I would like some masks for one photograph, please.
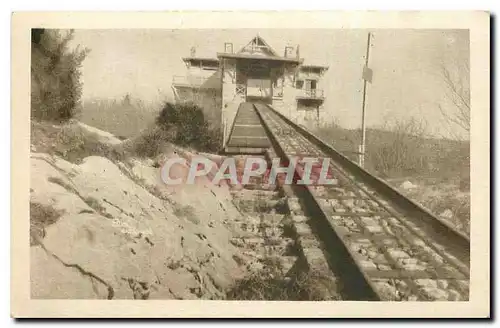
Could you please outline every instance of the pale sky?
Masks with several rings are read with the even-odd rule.
[[[191,46],[196,46],[198,56],[215,58],[217,52],[223,52],[224,42],[232,42],[235,52],[259,33],[278,54],[282,55],[286,45],[300,45],[300,56],[305,58],[305,63],[325,65],[330,67],[317,88],[324,89],[326,98],[324,108],[338,123],[347,128],[360,127],[362,84],[361,74],[366,50],[367,30],[355,29],[312,29],[300,30],[290,29],[186,30],[142,30],[76,30],[74,43],[90,48],[91,52],[83,63],[83,99],[102,98],[121,98],[128,92],[134,97],[153,102],[171,95],[171,83],[173,75],[186,75],[186,68],[180,57],[189,56]],[[404,119],[413,117],[426,119],[430,133],[443,134],[443,120],[438,108],[440,102],[447,111],[453,110],[446,98],[442,79],[439,75],[439,66],[442,61],[454,72],[458,63],[469,63],[469,34],[467,30],[407,30],[372,30],[373,34],[369,65],[373,70],[373,83],[367,86],[367,126],[380,126],[389,117]]]

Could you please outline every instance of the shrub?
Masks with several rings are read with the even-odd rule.
[[[166,143],[174,139],[174,135],[173,131],[169,131],[157,127],[153,127],[144,131],[139,137],[135,139],[132,146],[132,150],[134,154],[140,157],[154,157],[160,154],[165,149]]]
[[[184,103],[174,104],[166,102],[156,120],[157,126],[164,130],[171,130],[175,131],[172,142],[181,146],[189,146],[200,151],[214,152],[218,150],[220,146],[221,140],[220,132],[215,130],[211,129],[202,109],[194,103]]]
[[[188,205],[174,204],[174,215],[187,219],[189,221],[194,224],[198,224],[201,222],[200,221],[196,214],[194,207]]]
[[[132,149],[135,154],[141,157],[154,157],[160,154],[169,142],[184,147],[191,147],[198,151],[207,152],[217,152],[221,144],[221,136],[219,131],[212,129],[205,117],[202,109],[195,104],[189,103],[174,104],[166,102],[156,118],[156,125],[146,130],[134,141]]]
[[[68,45],[73,37],[73,30],[63,36],[58,30],[38,29],[32,29],[31,66],[31,116],[36,119],[54,121],[65,121],[73,117],[80,100],[82,85],[80,78],[81,74],[79,70],[81,64],[89,50],[78,48],[71,50]]]
[[[426,144],[427,143],[426,126],[422,121],[411,118],[407,120],[397,120],[387,121],[378,133],[369,133],[369,138],[367,144],[366,162],[374,170],[384,177],[415,176],[426,172],[429,154]]]

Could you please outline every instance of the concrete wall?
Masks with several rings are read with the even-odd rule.
[[[204,70],[197,66],[190,66],[188,69],[187,75],[174,78],[174,82],[178,83],[175,88],[179,100],[183,102],[192,102],[194,103],[203,109],[205,117],[213,127],[221,127],[221,121],[222,93],[221,86],[220,71],[208,70]]]
[[[245,101],[244,96],[236,95],[236,61],[225,59],[223,65],[222,78],[222,119],[221,117],[224,140],[224,146],[226,142],[233,125],[238,108],[240,104]]]

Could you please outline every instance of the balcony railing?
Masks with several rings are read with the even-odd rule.
[[[236,94],[239,95],[244,95],[242,96],[246,95],[246,85],[244,84],[236,84]]]
[[[185,76],[173,76],[172,84],[175,86],[184,86],[199,87],[205,83],[208,79],[209,78],[199,76],[191,75],[187,75]]]
[[[319,80],[322,75],[320,72],[302,71],[301,71],[297,73],[297,78],[302,80],[309,79]]]
[[[304,99],[323,99],[324,97],[324,90],[320,89],[306,89],[304,90],[300,90],[302,91],[298,96],[297,94],[297,98]]]

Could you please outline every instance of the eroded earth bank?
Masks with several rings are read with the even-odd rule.
[[[162,299],[321,299],[332,297],[324,294],[329,289],[302,275],[292,232],[287,232],[287,217],[280,209],[280,198],[261,191],[241,190],[228,185],[214,186],[204,177],[196,185],[167,186],[160,181],[160,167],[164,159],[181,156],[189,159],[193,152],[166,144],[162,155],[155,158],[139,158],[129,152],[134,140],[119,140],[112,135],[75,121],[61,126],[32,122],[30,209],[31,277],[31,293],[33,298]]]

